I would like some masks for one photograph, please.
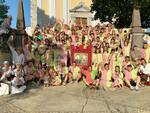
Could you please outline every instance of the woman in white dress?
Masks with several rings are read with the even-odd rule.
[[[150,63],[147,63],[145,59],[143,58],[140,60],[141,64],[139,67],[139,72],[141,72],[145,75],[147,76],[147,82],[150,82]]]
[[[16,69],[13,71],[15,76],[13,80],[11,82],[11,94],[15,94],[23,92],[26,88],[25,84],[24,86],[25,82],[25,81],[23,77],[24,77],[24,72],[22,67],[21,64],[16,64]]]
[[[9,94],[9,88],[10,90],[9,81],[6,79],[11,76],[12,70],[10,66],[8,61],[4,61],[3,65],[5,66],[3,67],[2,68],[2,75],[0,79],[0,96],[7,95]]]

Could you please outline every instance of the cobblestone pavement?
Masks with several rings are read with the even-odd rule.
[[[141,90],[137,92],[135,91],[131,91],[127,88],[120,90],[118,89],[114,91],[114,90],[105,91],[101,90],[90,90],[90,89],[75,85],[70,85],[66,87],[63,86],[54,88],[41,88],[33,89],[29,90],[22,94],[0,97],[0,113],[150,113],[150,103],[149,99],[150,97],[149,93],[150,91],[150,87],[145,87],[141,88]]]

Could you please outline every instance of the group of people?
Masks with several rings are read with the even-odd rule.
[[[133,47],[132,49],[137,51],[141,54],[140,58],[136,59],[130,56],[131,48],[131,42],[132,36],[130,35],[130,31],[120,31],[114,27],[115,26],[111,23],[104,25],[97,24],[95,27],[89,26],[66,25],[61,22],[57,22],[54,27],[48,26],[50,25],[41,28],[38,24],[32,36],[27,35],[22,41],[23,48],[18,48],[14,47],[11,43],[15,40],[15,35],[13,32],[7,42],[12,54],[12,65],[7,61],[4,62],[4,66],[1,72],[1,83],[0,92],[7,88],[7,93],[16,93],[21,92],[25,90],[27,84],[34,83],[38,85],[44,85],[45,87],[54,86],[66,85],[69,83],[77,83],[81,81],[85,83],[85,85],[99,89],[101,87],[105,89],[113,87],[118,88],[122,88],[125,86],[129,87],[132,90],[138,90],[143,81],[149,81],[150,71],[150,45],[146,42],[143,43],[143,48]],[[73,45],[76,47],[83,46],[84,49],[90,45],[92,46],[92,62],[90,66],[86,68],[84,68],[76,62],[72,62],[71,46]]]

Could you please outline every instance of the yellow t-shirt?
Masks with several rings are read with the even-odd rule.
[[[112,71],[110,69],[107,73],[107,82],[106,86],[109,87],[111,87],[112,83],[111,81],[112,75]]]
[[[77,79],[78,75],[80,71],[80,69],[77,65],[74,69],[73,74],[73,79]]]
[[[130,46],[129,45],[126,47],[124,47],[124,55],[126,56],[130,56]]]
[[[98,60],[98,64],[102,63],[102,54],[100,53],[97,54]]]
[[[131,75],[133,80],[136,80],[137,78],[138,69],[136,68],[131,71]]]
[[[95,63],[96,61],[96,53],[93,53],[92,56],[92,62]]]
[[[147,62],[150,60],[150,46],[147,50],[146,48],[146,58],[145,58]]]

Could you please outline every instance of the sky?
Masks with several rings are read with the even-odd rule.
[[[12,27],[15,28],[16,28],[17,15],[18,11],[18,1],[20,0],[5,0],[7,5],[9,6],[8,16],[9,15],[11,15],[13,18],[12,23]],[[31,23],[30,18],[30,0],[23,0],[24,11],[25,21],[26,27],[30,26],[30,21]]]

